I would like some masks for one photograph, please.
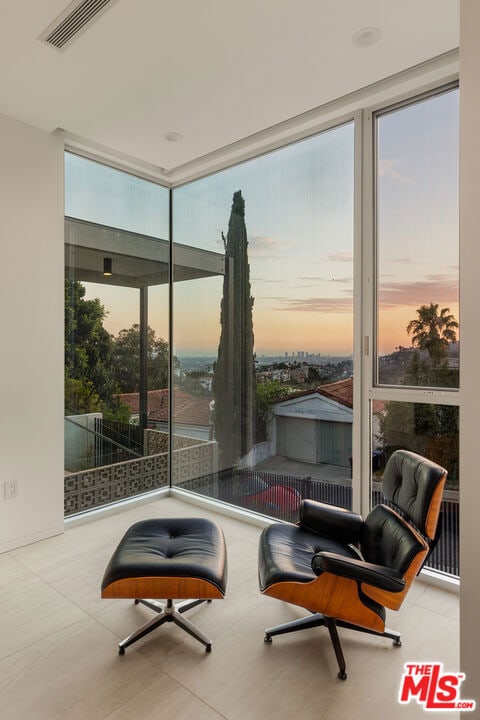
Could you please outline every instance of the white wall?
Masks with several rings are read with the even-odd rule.
[[[461,612],[460,633],[461,671],[468,675],[462,687],[462,697],[476,699],[480,704],[480,563],[478,533],[480,507],[480,463],[478,449],[480,438],[478,414],[480,403],[480,338],[479,317],[480,299],[479,288],[480,266],[480,46],[478,39],[480,24],[480,3],[476,0],[461,0],[460,83],[460,274],[461,341],[460,364],[461,396],[460,427],[460,459],[461,475],[460,498],[460,561],[461,583],[460,608]]]
[[[63,277],[64,273],[63,218],[63,144],[60,136],[47,134],[0,115],[0,325],[1,339],[0,362],[0,552],[63,531]],[[4,500],[5,480],[15,480],[18,488],[17,498]]]

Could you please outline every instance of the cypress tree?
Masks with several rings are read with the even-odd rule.
[[[225,248],[225,272],[221,305],[221,332],[217,360],[214,371],[213,388],[215,403],[214,418],[215,434],[219,448],[219,470],[234,467],[240,459],[250,451],[253,445],[254,399],[255,374],[254,370],[253,299],[251,295],[247,232],[245,222],[245,204],[241,191],[234,192],[227,236],[224,240]]]

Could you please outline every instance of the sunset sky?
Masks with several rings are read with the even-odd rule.
[[[174,193],[174,242],[223,254],[222,230],[226,235],[233,193],[241,189],[245,204],[254,317],[255,350],[258,355],[302,351],[329,354],[353,353],[353,123],[348,124],[179,188]],[[398,345],[411,345],[405,329],[419,305],[437,302],[458,317],[458,90],[381,117],[378,128],[378,249],[377,260],[380,309],[378,321],[380,355],[390,352]],[[163,238],[168,237],[168,193],[164,189],[71,156],[67,157],[66,214]],[[174,284],[174,353],[215,355],[218,347],[222,276]],[[105,325],[113,333],[138,321],[138,291],[90,284],[88,294],[100,298],[109,313]],[[159,336],[166,337],[168,330],[168,288],[161,286],[150,290],[150,322]]]

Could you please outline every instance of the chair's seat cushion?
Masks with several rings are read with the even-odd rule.
[[[209,520],[200,518],[157,518],[137,522],[124,534],[106,569],[102,583],[102,594],[108,586],[119,581],[137,578],[181,578],[196,579],[211,584],[223,595],[225,594],[227,575],[226,546],[221,528]]]
[[[336,553],[349,557],[358,558],[358,554],[354,548],[300,527],[296,525],[275,523],[264,529],[260,538],[259,549],[259,582],[261,591],[278,582],[311,582],[317,577],[312,568],[312,560],[315,554],[321,551],[327,551]]]

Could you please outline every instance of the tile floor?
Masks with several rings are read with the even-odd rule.
[[[389,615],[389,625],[403,633],[403,647],[395,649],[388,640],[340,630],[347,663],[348,680],[338,680],[335,657],[325,628],[275,638],[270,646],[263,642],[263,628],[304,615],[300,609],[260,595],[257,585],[257,546],[260,528],[168,496],[148,504],[130,505],[120,512],[68,527],[64,534],[0,555],[0,717],[5,720],[261,720],[275,715],[276,720],[346,720],[353,717],[374,720],[423,718],[429,714],[416,704],[401,706],[396,701],[404,662],[411,661],[442,661],[448,670],[458,670],[458,595],[417,581],[400,611]],[[163,516],[203,516],[214,518],[223,527],[227,542],[229,570],[228,590],[225,600],[197,606],[187,616],[214,640],[211,654],[204,647],[170,622],[118,656],[117,643],[152,614],[147,608],[127,600],[101,600],[99,588],[103,572],[113,550],[125,530],[139,518]],[[455,713],[439,713],[453,720]]]

